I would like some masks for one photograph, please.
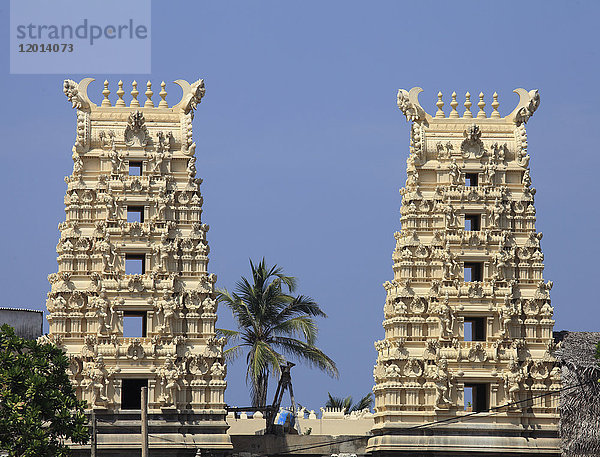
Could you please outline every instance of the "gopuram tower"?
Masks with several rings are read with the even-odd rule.
[[[176,81],[183,91],[182,100],[170,108],[166,100],[165,82],[161,83],[160,100],[155,106],[151,82],[146,85],[144,101],[139,101],[137,83],[133,82],[129,107],[124,100],[123,82],[119,82],[114,105],[109,98],[108,82],[104,82],[103,99],[99,106],[88,98],[87,87],[94,79],[86,78],[79,83],[69,80],[64,81],[64,92],[77,114],[77,132],[72,154],[74,164],[72,174],[66,177],[67,188],[65,202],[66,220],[59,225],[61,235],[57,247],[59,272],[48,275],[51,286],[47,301],[50,340],[65,349],[71,361],[71,379],[79,399],[85,400],[97,419],[98,449],[105,455],[121,455],[126,449],[140,449],[140,395],[142,387],[148,387],[149,429],[150,449],[161,449],[161,455],[195,455],[198,449],[219,453],[232,447],[227,430],[224,398],[226,369],[222,355],[223,342],[215,337],[216,307],[214,284],[217,278],[207,270],[209,248],[205,237],[209,227],[202,222],[201,179],[196,178],[195,147],[192,137],[192,115],[205,93],[203,81]],[[89,456],[89,447],[78,452]]]
[[[456,92],[452,94],[449,115],[444,114],[442,94],[438,93],[437,112],[433,116],[425,112],[418,100],[419,88],[398,91],[398,106],[412,125],[406,185],[402,190],[401,230],[395,233],[396,247],[393,253],[393,280],[383,283],[387,294],[384,310],[385,339],[374,343],[379,355],[374,369],[375,423],[367,450],[377,455],[508,456],[526,454],[559,455],[557,433],[560,374],[553,356],[553,314],[549,294],[552,284],[543,280],[542,234],[535,227],[536,216],[525,125],[540,104],[538,91],[515,90],[521,99],[513,111],[502,118],[496,92],[493,96],[492,111],[486,115],[484,95],[480,93],[476,113],[467,92],[462,116],[457,110]]]

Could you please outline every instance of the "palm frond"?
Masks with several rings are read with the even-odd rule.
[[[312,367],[316,367],[325,372],[329,375],[337,378],[339,375],[335,362],[322,351],[315,346],[293,338],[278,336],[271,338],[272,343],[276,346],[279,346],[285,354],[293,355],[300,360],[305,362]]]
[[[247,373],[247,377],[251,382],[255,382],[262,374],[270,372],[279,373],[280,371],[280,365],[285,359],[268,344],[263,341],[256,341],[253,347],[247,357],[248,366]]]
[[[275,335],[288,335],[296,337],[297,336],[303,337],[307,344],[314,345],[317,337],[318,329],[316,324],[312,318],[305,316],[298,316],[279,323],[272,328],[272,333]]]
[[[356,411],[361,411],[365,409],[369,409],[370,410],[373,406],[374,402],[373,393],[369,392],[367,395],[362,398],[355,404],[350,408],[349,412]]]
[[[352,396],[345,397],[345,398],[333,396],[328,391],[328,399],[324,407],[341,409],[345,408],[347,414],[348,413],[356,411],[361,411],[365,409],[371,409],[374,403],[372,391],[362,398],[356,403],[353,403],[353,399]]]
[[[328,399],[325,405],[326,408],[344,409],[345,407],[347,413],[352,401],[352,397],[350,396],[345,398],[332,396],[328,391]]]
[[[236,359],[242,354],[243,350],[243,345],[237,345],[232,347],[228,348],[223,351],[223,356],[226,362],[228,362],[232,361]]]
[[[247,278],[242,276],[236,283],[232,294],[225,289],[219,289],[217,299],[231,310],[238,327],[238,332],[231,331],[220,333],[229,340],[238,344],[227,351],[233,358],[247,348],[246,360],[247,368],[246,380],[250,388],[253,404],[265,405],[269,376],[280,374],[280,364],[286,360],[283,354],[291,356],[326,372],[332,376],[339,376],[334,362],[315,346],[318,330],[314,317],[326,317],[326,315],[312,298],[302,295],[292,296],[298,284],[295,278],[284,274],[283,269],[275,265],[269,267],[263,257],[257,264],[250,259],[251,276]]]

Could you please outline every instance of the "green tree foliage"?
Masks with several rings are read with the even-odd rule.
[[[373,396],[372,392],[361,398],[357,403],[353,403],[352,395],[344,398],[332,396],[329,392],[328,395],[328,399],[325,405],[326,408],[334,408],[341,409],[345,408],[346,415],[347,414],[354,411],[361,411],[365,409],[372,409],[374,401]]]
[[[75,443],[86,443],[90,437],[84,413],[85,403],[77,400],[72,386],[66,372],[69,362],[63,351],[52,344],[40,344],[32,340],[26,340],[16,336],[12,327],[5,324],[0,329],[0,449],[7,451],[10,457],[61,457],[71,455],[70,450],[64,443],[67,438]]]
[[[337,376],[338,372],[335,363],[328,356],[315,346],[318,331],[314,317],[326,317],[320,306],[309,297],[302,295],[293,295],[296,289],[296,281],[294,277],[284,275],[282,269],[276,266],[268,267],[264,259],[257,265],[250,261],[252,276],[251,281],[243,277],[236,283],[235,292],[231,294],[225,289],[219,291],[218,299],[231,309],[239,330],[219,330],[219,334],[224,336],[234,345],[225,351],[225,357],[232,359],[246,351],[247,374],[246,379],[250,386],[253,407],[266,407],[268,384],[270,375],[280,375],[280,365],[286,361],[286,355],[323,370],[331,376]]]

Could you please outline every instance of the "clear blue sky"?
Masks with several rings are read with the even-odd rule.
[[[187,2],[171,0],[152,4],[152,81],[205,78],[207,92],[194,120],[198,175],[204,178],[204,221],[210,224],[211,271],[218,274],[218,286],[231,288],[238,277],[248,273],[248,258],[264,257],[300,279],[300,291],[315,298],[330,317],[320,322],[319,346],[334,358],[341,372],[338,381],[298,365],[292,372],[296,399],[314,410],[324,403],[327,393],[360,397],[372,388],[373,341],[382,337],[383,282],[392,278],[393,232],[399,229],[400,186],[404,186],[409,127],[396,105],[397,88],[423,87],[422,104],[433,113],[437,91],[478,94],[499,92],[502,116],[513,109],[517,101],[513,88],[540,89],[542,105],[528,124],[531,173],[537,192],[538,230],[544,232],[545,276],[556,283],[552,293],[557,329],[599,330],[600,308],[597,302],[598,188],[600,105],[598,35],[599,2],[588,1],[468,2],[300,1]],[[2,137],[0,194],[2,198],[0,306],[44,307],[48,273],[57,271],[55,248],[59,235],[57,224],[64,219],[64,176],[72,171],[71,148],[75,134],[75,114],[61,91],[62,79],[95,76],[98,80],[146,82],[148,75],[8,75],[8,4],[5,0],[0,7],[4,19],[0,100]],[[248,403],[241,361],[229,367],[227,402],[240,407]],[[222,308],[218,324],[229,327],[232,319]],[[89,88],[96,101],[102,100],[98,81]],[[180,94],[169,84],[174,101]]]

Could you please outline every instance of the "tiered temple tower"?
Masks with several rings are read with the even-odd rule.
[[[552,284],[543,280],[542,233],[536,232],[536,219],[525,124],[540,105],[538,91],[514,90],[521,98],[516,108],[503,118],[498,111],[498,96],[494,92],[491,113],[486,115],[484,95],[480,93],[476,112],[471,111],[470,93],[466,93],[465,112],[459,116],[456,93],[452,94],[450,114],[444,114],[442,94],[438,93],[437,111],[434,116],[426,113],[418,101],[419,88],[398,91],[398,106],[412,124],[406,186],[402,190],[401,231],[395,233],[396,245],[393,255],[394,280],[383,283],[387,293],[384,309],[385,339],[374,343],[379,355],[374,369],[375,423],[368,450],[379,455],[491,455],[519,455],[523,452],[559,456],[556,432],[560,375],[553,356],[553,314],[549,294]]]
[[[116,101],[110,102],[108,84],[105,80],[102,104],[96,105],[88,98],[87,87],[94,79],[86,78],[79,83],[69,80],[64,81],[64,92],[77,114],[77,132],[73,151],[73,173],[65,178],[67,185],[65,200],[66,220],[59,225],[58,272],[48,275],[51,286],[47,301],[50,339],[64,348],[71,359],[71,378],[79,398],[87,401],[98,417],[99,447],[105,454],[129,448],[139,449],[140,387],[147,386],[150,417],[150,448],[163,448],[163,455],[195,455],[197,448],[218,452],[232,448],[227,429],[224,398],[226,369],[222,355],[223,341],[216,338],[215,275],[207,272],[209,248],[205,237],[209,227],[201,221],[202,201],[195,165],[195,144],[192,139],[192,122],[194,111],[205,93],[203,79],[191,84],[183,80],[175,81],[183,90],[182,100],[170,108],[166,100],[165,82],[161,83],[160,100],[155,107],[151,82],[146,85],[144,101],[138,101],[139,90],[134,80],[129,107],[124,100],[123,82],[119,81]],[[131,335],[123,325],[132,321]]]

